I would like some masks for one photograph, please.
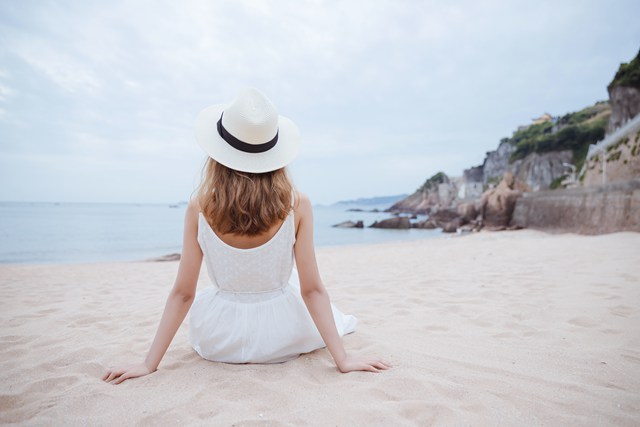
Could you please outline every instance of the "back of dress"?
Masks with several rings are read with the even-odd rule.
[[[198,241],[201,247],[210,279],[214,285],[223,291],[235,293],[257,293],[273,291],[281,288],[287,284],[292,271],[294,260],[293,246],[295,242],[295,234],[294,217],[292,208],[281,226],[273,237],[265,243],[257,247],[249,249],[241,249],[230,246],[223,241],[215,234],[202,213],[199,214]]]
[[[189,342],[198,354],[207,360],[231,363],[279,363],[296,357],[300,354],[324,347],[324,343],[302,299],[297,271],[294,267],[294,253],[295,233],[293,206],[281,227],[271,239],[263,245],[249,249],[239,249],[226,244],[213,231],[202,213],[199,214],[198,239],[212,285],[198,292],[190,309]],[[340,335],[353,332],[357,322],[357,318],[342,313],[331,303],[335,323]]]

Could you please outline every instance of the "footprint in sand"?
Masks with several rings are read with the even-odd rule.
[[[617,316],[628,318],[633,317],[634,313],[634,309],[632,307],[623,305],[616,305],[618,306],[610,307],[609,309],[610,313]]]
[[[622,333],[623,331],[615,329],[603,329],[599,331],[601,332],[608,335],[616,335]]]
[[[575,317],[569,320],[568,319],[568,323],[578,326],[589,328],[590,328],[594,327],[598,325],[593,319],[587,317],[581,316],[577,317]]]
[[[635,364],[640,364],[640,357],[635,355],[625,354],[620,355],[625,359]]]

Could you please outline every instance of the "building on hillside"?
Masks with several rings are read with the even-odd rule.
[[[518,131],[522,131],[527,129],[533,125],[535,125],[547,122],[557,123],[559,119],[558,117],[555,117],[545,112],[544,114],[537,118],[532,119],[532,123],[526,125],[522,125],[518,126],[516,132],[515,130],[514,134]]]
[[[551,121],[554,121],[554,117],[548,113],[545,112],[544,114],[537,118],[532,119],[532,125],[535,125]]]

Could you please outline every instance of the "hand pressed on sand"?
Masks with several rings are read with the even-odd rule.
[[[111,384],[119,384],[124,381],[128,379],[144,376],[156,372],[149,370],[145,363],[139,363],[131,365],[115,367],[109,368],[108,372],[102,377],[102,381],[111,382]]]
[[[361,357],[355,357],[348,355],[338,363],[337,362],[337,366],[341,373],[345,373],[353,371],[363,371],[378,372],[381,370],[386,370],[391,368],[392,366],[388,363],[376,359],[372,359]]]

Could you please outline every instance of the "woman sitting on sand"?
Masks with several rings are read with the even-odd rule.
[[[313,243],[313,220],[311,203],[305,195],[295,191],[284,169],[298,153],[299,134],[295,123],[278,114],[272,103],[255,89],[246,89],[229,105],[215,105],[202,110],[196,121],[196,138],[209,157],[199,190],[186,209],[182,255],[176,280],[168,298],[156,335],[144,362],[127,366],[110,368],[102,379],[113,384],[154,372],[190,308],[189,341],[195,351],[207,360],[230,363],[280,363],[326,346],[341,372],[360,370],[374,372],[390,368],[388,364],[376,359],[354,357],[346,353],[340,337],[354,331],[358,319],[341,312],[332,304],[318,272]],[[213,286],[195,294],[203,257]]]

